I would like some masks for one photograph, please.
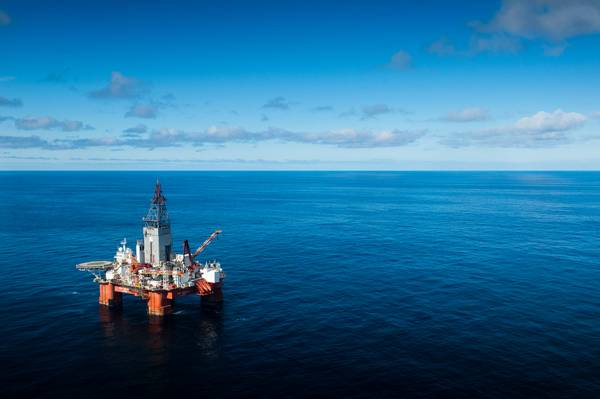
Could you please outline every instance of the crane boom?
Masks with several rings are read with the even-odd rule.
[[[214,239],[223,231],[221,230],[215,230],[204,242],[194,253],[192,256],[192,260],[194,258],[202,252],[212,241]]]

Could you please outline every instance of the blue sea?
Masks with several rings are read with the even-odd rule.
[[[0,172],[0,277],[2,282],[0,312],[1,397],[251,397],[274,398],[300,397],[513,398],[600,398],[600,173],[560,172]],[[109,311],[98,305],[98,289],[90,274],[74,269],[77,262],[111,258],[124,236],[132,243],[141,236],[142,218],[148,208],[157,176],[164,187],[177,251],[185,238],[196,248],[215,228],[224,232],[203,254],[204,259],[219,259],[227,273],[222,306],[209,306],[193,295],[176,301],[174,314],[160,322],[148,318],[143,300],[125,296],[122,311]]]

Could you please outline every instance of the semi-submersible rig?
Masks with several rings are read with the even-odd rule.
[[[126,238],[121,242],[113,261],[95,261],[76,264],[78,269],[92,272],[100,290],[99,303],[109,307],[120,307],[122,303],[122,294],[130,294],[146,300],[149,315],[163,316],[172,312],[173,298],[191,294],[197,294],[212,301],[222,301],[222,285],[225,275],[218,261],[208,261],[203,264],[197,261],[196,257],[220,234],[221,230],[214,231],[195,252],[191,253],[188,241],[183,242],[183,254],[173,254],[172,249],[172,240],[170,222],[166,207],[166,199],[163,194],[160,183],[157,181],[153,198],[147,214],[143,219],[143,240],[137,240],[134,256],[132,249],[128,248]]]

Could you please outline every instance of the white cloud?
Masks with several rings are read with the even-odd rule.
[[[470,24],[477,32],[473,37],[471,45],[472,51],[517,52],[521,48],[520,39],[529,40],[540,40],[544,42],[543,46],[544,54],[548,56],[560,56],[567,46],[566,40],[578,36],[595,34],[600,33],[600,0],[504,0],[500,9],[490,21],[484,23],[477,21]]]
[[[138,124],[138,125],[123,130],[123,133],[136,135],[144,133],[148,132],[146,131],[148,130],[146,125],[142,124]]]
[[[312,108],[311,110],[316,112],[320,112],[333,111],[334,109],[334,107],[330,105],[324,105],[320,106],[317,106]]]
[[[263,109],[267,109],[271,108],[272,109],[289,110],[292,104],[292,103],[287,100],[283,97],[282,96],[278,96],[278,97],[273,98],[266,102],[262,107]]]
[[[585,123],[587,117],[581,114],[573,112],[566,112],[559,109],[552,112],[541,111],[531,116],[521,118],[510,126],[457,133],[443,138],[441,143],[454,147],[472,146],[505,147],[547,147],[571,143],[577,140],[588,140],[595,137],[589,136],[575,136],[572,131]]]
[[[16,98],[11,99],[0,96],[0,106],[11,107],[20,107],[22,106],[22,102],[20,99]]]
[[[125,135],[119,138],[65,139],[48,140],[37,136],[22,137],[12,136],[0,136],[0,148],[36,148],[58,150],[108,146],[113,147],[129,146],[139,148],[174,147],[184,145],[191,145],[200,146],[208,144],[245,143],[256,143],[266,141],[271,141],[329,145],[346,148],[362,148],[395,147],[403,146],[415,142],[426,134],[425,130],[412,131],[395,129],[376,131],[349,129],[343,129],[320,132],[295,132],[282,129],[272,128],[260,131],[250,131],[240,127],[220,126],[212,126],[202,131],[191,132],[170,128],[166,128],[155,131],[144,137]]]
[[[411,68],[412,64],[412,58],[410,54],[405,51],[401,50],[394,54],[387,65],[390,68],[397,70],[406,70]]]
[[[84,125],[81,121],[77,121],[65,120],[66,121],[62,121],[58,122],[61,129],[63,131],[69,132],[83,130],[89,130],[92,128],[88,125]]]
[[[134,117],[150,119],[156,118],[158,111],[158,106],[151,104],[135,104],[126,112],[125,117]]]
[[[562,55],[568,45],[567,40],[578,36],[600,34],[600,0],[502,0],[500,9],[486,22],[476,21],[470,22],[469,26],[474,29],[469,43],[464,50],[458,50],[445,36],[429,45],[428,52],[439,55],[459,55],[468,56],[484,52],[516,54],[526,45],[532,43],[541,45],[543,52],[546,56],[556,57]]]
[[[566,131],[581,126],[588,118],[584,115],[573,112],[565,112],[560,109],[558,109],[550,113],[541,111],[529,117],[523,117],[516,122],[515,127],[520,130],[525,130],[539,132]]]
[[[453,55],[457,53],[456,49],[452,42],[446,37],[442,37],[429,45],[427,49],[428,52],[442,56],[447,55]]]
[[[479,24],[478,28],[483,31],[496,32],[502,32],[530,39],[540,38],[557,42],[576,36],[600,33],[600,1],[594,0],[504,0],[501,8],[491,21],[486,24]]]
[[[377,117],[377,116],[394,112],[394,109],[386,104],[375,104],[371,105],[367,105],[362,108],[362,120],[367,119]]]
[[[462,110],[450,112],[445,116],[441,119],[445,121],[452,122],[469,122],[480,121],[489,119],[489,115],[487,111],[483,109],[473,107],[475,108],[466,108]]]
[[[498,54],[517,54],[522,48],[521,40],[514,36],[502,33],[486,33],[478,32],[470,36],[470,40],[467,47],[463,49],[456,48],[447,38],[443,37],[435,41],[428,46],[427,51],[438,56],[472,56],[480,53],[487,52]],[[549,47],[548,52],[557,51],[559,49],[550,49]]]
[[[15,127],[20,130],[49,130],[58,129],[67,132],[71,132],[83,130],[90,130],[94,128],[80,121],[66,120],[60,121],[54,118],[47,116],[41,116],[39,117],[35,117],[13,118]]]
[[[317,133],[300,133],[286,132],[283,136],[285,141],[291,141],[307,143],[335,145],[339,147],[358,148],[393,147],[403,146],[414,142],[426,134],[424,130],[414,131],[409,131],[396,129],[376,131],[349,129],[341,129],[332,131]]]
[[[520,41],[515,37],[503,34],[494,34],[490,35],[475,35],[471,37],[469,54],[485,52],[498,53],[505,53],[514,54],[520,51],[521,47]]]
[[[69,68],[65,68],[62,70],[58,71],[50,72],[45,78],[41,79],[41,82],[52,83],[67,83],[68,79],[69,72]]]
[[[88,93],[91,98],[106,99],[133,98],[136,98],[141,96],[145,90],[145,85],[137,79],[131,77],[127,77],[115,70],[111,75],[111,81],[103,88]]]

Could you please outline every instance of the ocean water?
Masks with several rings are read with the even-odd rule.
[[[226,397],[440,397],[525,398],[600,397],[600,173],[511,172],[1,172],[0,177],[0,276],[2,283],[0,314],[1,397]],[[149,320],[143,301],[125,296],[123,311],[108,311],[97,304],[98,288],[88,273],[75,270],[76,262],[111,258],[123,236],[132,242],[141,236],[141,220],[150,202],[156,177],[160,177],[167,198],[176,249],[185,238],[197,246],[217,227],[225,232],[208,248],[203,257],[220,259],[227,275],[222,306],[203,306],[197,296],[176,300],[175,314],[161,322]]]

